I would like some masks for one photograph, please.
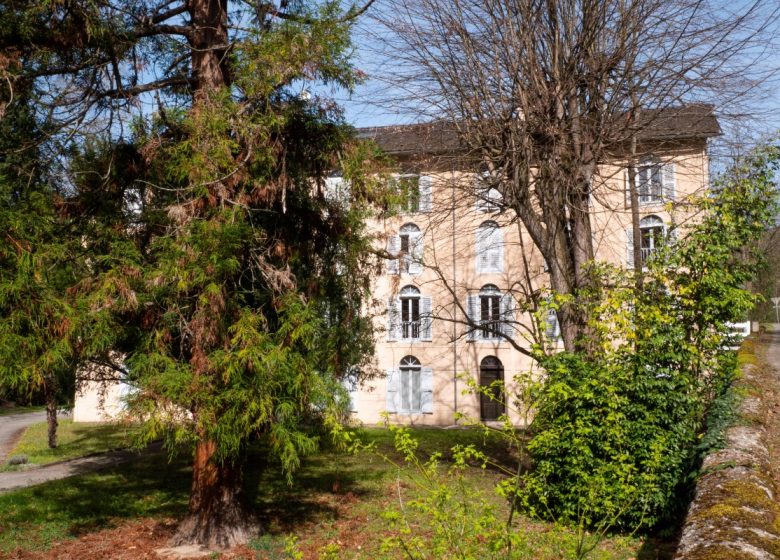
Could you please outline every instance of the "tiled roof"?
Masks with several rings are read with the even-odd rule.
[[[365,139],[373,139],[386,153],[395,155],[430,154],[440,154],[456,152],[461,148],[453,122],[440,120],[427,123],[363,128],[358,129],[358,137]],[[720,135],[721,129],[713,112],[713,106],[705,104],[692,104],[684,106],[643,110],[641,119],[642,125],[637,138],[642,141],[668,141],[680,139],[708,138]]]

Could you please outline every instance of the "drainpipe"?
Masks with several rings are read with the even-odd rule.
[[[453,287],[453,319],[452,323],[453,327],[452,335],[453,359],[453,392],[454,410],[453,417],[454,425],[458,423],[457,417],[458,407],[458,390],[457,367],[457,323],[456,318],[458,310],[457,299],[457,275],[456,252],[456,210],[455,206],[456,200],[456,187],[454,163],[451,166],[451,193],[452,237],[452,265],[453,271],[452,275]]]

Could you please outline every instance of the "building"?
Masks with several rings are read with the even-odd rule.
[[[400,215],[378,220],[372,225],[394,259],[387,259],[374,284],[374,296],[385,311],[378,313],[376,359],[381,375],[363,386],[351,385],[353,415],[367,424],[380,423],[386,411],[391,421],[424,425],[455,425],[458,414],[486,421],[496,420],[504,411],[502,405],[484,394],[468,390],[468,380],[485,387],[503,379],[510,395],[515,374],[533,371],[533,361],[515,347],[526,345],[531,329],[544,330],[549,344],[557,344],[558,329],[554,312],[538,325],[528,312],[520,312],[527,291],[548,285],[545,262],[514,213],[503,208],[498,191],[479,188],[480,173],[460,163],[458,141],[451,126],[442,123],[362,129],[360,135],[374,140],[398,163],[397,181],[408,202]],[[711,106],[696,105],[659,111],[640,135],[643,156],[637,170],[643,260],[665,237],[670,224],[680,227],[694,217],[687,201],[708,186],[709,172],[707,150],[708,140],[721,132]],[[626,163],[618,159],[600,164],[594,180],[590,209],[597,260],[633,267],[633,244]],[[510,419],[516,424],[524,422],[510,409]]]
[[[397,163],[398,173],[393,177],[406,202],[402,212],[375,220],[371,226],[390,256],[373,282],[377,338],[375,362],[380,374],[364,384],[349,383],[354,419],[367,424],[381,423],[385,412],[393,422],[443,426],[455,424],[459,415],[491,422],[504,413],[502,404],[468,389],[468,380],[486,387],[501,379],[511,394],[514,375],[532,371],[534,363],[517,348],[524,346],[531,330],[542,328],[549,344],[558,344],[557,322],[553,312],[540,326],[521,308],[526,291],[547,286],[546,263],[513,213],[504,208],[498,191],[480,187],[481,173],[463,164],[456,134],[446,122],[360,129],[360,137],[374,139]],[[721,132],[711,106],[693,105],[659,111],[640,135],[643,157],[637,170],[641,221],[642,259],[652,252],[671,224],[680,227],[693,218],[687,201],[709,184],[708,141]],[[633,266],[631,217],[626,195],[628,180],[627,164],[618,158],[600,165],[595,176],[590,204],[596,259],[612,263]],[[75,399],[79,418],[94,420],[109,417],[118,410],[113,402],[121,391],[109,391],[102,402],[97,398],[98,387],[90,386]],[[327,180],[331,195],[340,196],[346,188],[338,177]],[[524,420],[508,410],[512,422],[522,424]],[[103,409],[88,413],[103,403]]]

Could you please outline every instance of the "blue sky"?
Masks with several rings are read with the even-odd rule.
[[[376,58],[371,52],[371,44],[365,44],[367,40],[358,28],[355,38],[357,67],[369,74],[369,79],[351,95],[344,91],[324,92],[335,97],[336,101],[344,108],[347,121],[358,127],[404,124],[417,120],[414,116],[395,112],[372,101],[377,97],[372,93],[378,90],[386,91],[381,83],[372,79],[372,71],[376,72]],[[751,137],[777,136],[780,126],[780,50],[770,48],[761,64],[767,68],[778,71],[775,81],[767,86],[763,95],[754,102],[747,120],[749,127],[755,127],[750,132]],[[728,133],[738,135],[746,131],[743,123],[731,125],[725,113],[734,113],[733,108],[721,107],[723,125]],[[737,11],[754,0],[732,0],[731,6]],[[386,65],[377,72],[391,72],[394,70]],[[767,2],[775,2],[778,0],[763,0]],[[780,36],[777,43],[780,49]]]

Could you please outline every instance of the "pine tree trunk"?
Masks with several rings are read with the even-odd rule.
[[[58,426],[57,415],[57,394],[53,381],[48,381],[45,385],[44,393],[45,393],[48,439],[48,447],[52,449],[57,448],[57,430]]]
[[[180,524],[172,540],[172,546],[187,544],[200,544],[214,550],[224,550],[247,542],[250,538],[259,534],[260,527],[254,516],[248,513],[243,503],[243,462],[239,460],[220,464],[214,460],[216,446],[213,441],[202,441],[197,444],[194,457],[192,486],[188,513]]]

